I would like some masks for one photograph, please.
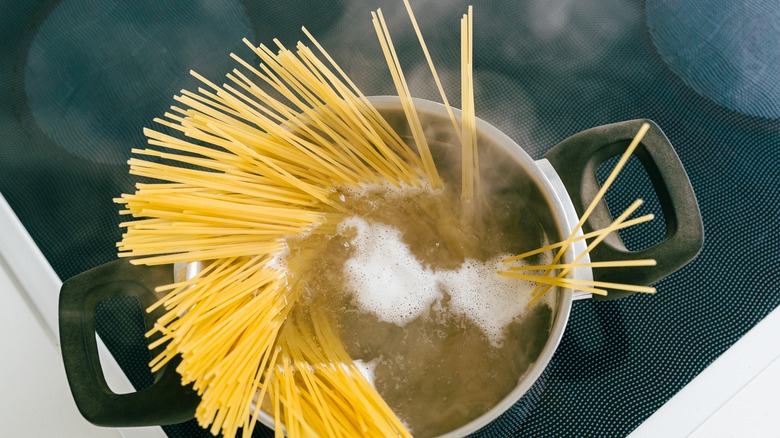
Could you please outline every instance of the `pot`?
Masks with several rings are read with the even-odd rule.
[[[481,164],[491,162],[500,168],[508,162],[515,173],[513,182],[528,193],[529,205],[550,241],[564,240],[574,228],[600,187],[595,172],[600,164],[625,150],[643,123],[650,123],[650,129],[634,153],[646,170],[659,199],[666,227],[666,235],[661,242],[641,251],[628,251],[615,233],[583,257],[580,262],[655,258],[657,266],[592,270],[584,267],[573,269],[567,274],[569,278],[644,285],[652,284],[684,266],[698,254],[703,244],[703,225],[694,193],[681,162],[661,129],[650,120],[634,120],[592,128],[568,138],[549,150],[542,159],[536,161],[507,136],[489,124],[478,119],[477,126]],[[199,398],[190,388],[181,386],[179,376],[175,371],[178,361],[174,360],[158,372],[151,387],[131,394],[115,394],[109,389],[101,372],[94,332],[94,315],[97,304],[104,299],[119,295],[134,295],[145,309],[160,298],[153,290],[156,286],[194,275],[200,268],[199,264],[168,266],[135,266],[122,259],[96,268],[69,279],[62,286],[60,297],[60,335],[63,358],[70,387],[79,410],[85,418],[96,425],[118,427],[174,424],[192,419]],[[558,289],[550,333],[538,357],[511,391],[495,406],[477,418],[449,432],[443,436],[463,436],[480,429],[515,404],[539,378],[551,359],[563,335],[574,299],[613,299],[623,297],[631,293],[611,290],[606,298],[587,293]],[[444,105],[415,98],[416,108],[434,153],[452,146],[452,129]],[[402,137],[411,138],[398,97],[372,97],[372,102]],[[603,228],[612,223],[612,216],[602,200],[577,235]],[[582,240],[572,244],[563,258],[569,263],[586,250],[586,242]],[[143,317],[150,328],[163,311],[159,309]],[[260,421],[273,428],[272,417],[266,414]],[[496,171],[485,166],[480,172]],[[482,153],[495,159],[483,160]]]

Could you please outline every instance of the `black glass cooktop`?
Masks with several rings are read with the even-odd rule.
[[[532,393],[479,435],[566,436],[622,436],[628,434],[780,303],[780,258],[775,237],[780,225],[780,75],[780,12],[767,1],[754,2],[751,8],[718,0],[703,8],[698,1],[551,0],[490,1],[475,2],[474,45],[477,115],[500,128],[536,159],[567,136],[597,125],[638,118],[651,118],[666,132],[689,174],[702,211],[706,235],[704,250],[690,265],[657,284],[658,294],[609,302],[577,301],[559,351]],[[3,0],[0,54],[0,190],[62,280],[115,258],[119,217],[112,198],[133,188],[125,163],[132,148],[145,144],[141,129],[166,110],[178,90],[196,85],[187,73],[191,68],[216,81],[234,67],[228,53],[247,54],[240,39],[268,43],[276,37],[291,45],[300,38],[303,24],[315,34],[367,95],[395,94],[370,22],[370,10],[383,7],[415,96],[437,100],[437,94],[400,1],[394,1],[274,2],[243,0],[156,1],[74,0],[51,1]],[[460,2],[412,2],[452,101],[459,101],[459,19],[467,4]],[[131,312],[131,304],[120,301],[99,308],[98,331],[136,385],[146,385],[146,353],[132,322],[116,324]],[[624,206],[646,191],[640,166],[628,170],[606,200],[611,206]],[[630,248],[650,245],[662,230],[652,227],[622,236]],[[169,436],[193,436],[199,428],[191,423],[165,428]]]

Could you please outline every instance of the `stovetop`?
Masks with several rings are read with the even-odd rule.
[[[475,70],[477,115],[502,130],[535,158],[571,134],[597,125],[638,118],[651,118],[665,131],[688,172],[704,217],[705,248],[694,262],[656,285],[659,293],[611,302],[577,301],[560,348],[538,385],[520,403],[479,434],[626,435],[780,303],[780,257],[774,238],[780,222],[776,207],[780,198],[780,96],[775,65],[779,57],[776,9],[735,10],[724,0],[702,9],[693,1],[526,1],[488,1],[475,4]],[[372,2],[254,2],[234,0],[183,2],[62,0],[58,1],[4,1],[0,59],[0,190],[62,280],[116,258],[119,216],[111,198],[133,190],[126,163],[131,148],[145,144],[141,129],[167,109],[178,90],[195,86],[189,68],[215,80],[234,67],[228,53],[246,54],[241,37],[260,44],[278,38],[289,45],[302,38],[301,24],[311,30],[367,95],[395,94],[370,22],[370,10],[383,7],[415,96],[437,100],[437,94],[400,1]],[[458,21],[467,3],[412,2],[451,101],[459,101]],[[98,315],[98,332],[136,386],[148,384],[147,354],[138,337],[143,329],[124,301],[104,303]],[[649,194],[640,165],[627,170],[606,201],[616,209]],[[630,249],[650,245],[664,231],[656,226],[622,236]],[[193,424],[166,428],[169,436],[190,436],[198,429]]]

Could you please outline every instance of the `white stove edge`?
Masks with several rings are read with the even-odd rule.
[[[755,387],[769,380],[774,384],[780,380],[777,376],[780,365],[780,344],[777,340],[780,330],[780,307],[758,324],[629,435],[634,438],[662,436],[687,436],[703,429],[702,425],[717,422],[718,415],[728,418],[728,404],[747,388]],[[0,257],[11,270],[37,312],[42,324],[49,333],[52,341],[59,351],[57,308],[60,280],[0,193]],[[98,347],[106,380],[113,389],[119,392],[132,392],[133,388],[102,342],[98,338]],[[166,436],[160,427],[145,428],[125,428],[117,430],[126,438],[148,438]],[[766,426],[776,433],[780,424],[776,420],[772,420]],[[739,400],[743,405],[751,401]]]
[[[10,269],[15,281],[27,296],[25,298],[34,308],[40,323],[59,352],[58,317],[58,299],[61,281],[1,194],[0,195],[0,260]],[[115,360],[99,338],[97,340],[98,352],[106,381],[113,390],[119,393],[127,393],[135,391]],[[142,428],[120,428],[116,430],[125,438],[157,438],[166,436],[161,427],[144,427]]]
[[[780,306],[763,319],[684,387],[630,434],[630,438],[646,438],[662,436],[723,437],[746,436],[780,436],[780,419],[776,414],[780,409],[780,340]]]

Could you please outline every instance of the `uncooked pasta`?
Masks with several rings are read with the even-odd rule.
[[[315,266],[316,245],[331,251],[335,236],[356,232],[343,224],[362,224],[354,215],[372,216],[372,200],[349,193],[379,193],[395,208],[411,216],[433,217],[434,223],[413,222],[414,226],[435,228],[434,256],[444,255],[438,244],[451,244],[450,252],[435,262],[414,266],[422,275],[452,283],[444,305],[463,313],[473,300],[459,289],[463,279],[487,266],[501,288],[506,276],[538,286],[526,297],[533,305],[552,287],[604,294],[607,288],[651,293],[653,288],[569,279],[565,274],[578,267],[649,266],[653,261],[577,263],[609,233],[653,218],[627,219],[639,204],[634,204],[608,227],[579,237],[575,235],[648,128],[643,128],[573,232],[564,241],[514,256],[479,251],[480,236],[461,231],[477,223],[483,194],[475,112],[472,7],[461,18],[461,116],[459,121],[450,105],[408,0],[405,5],[460,146],[460,188],[455,191],[440,174],[381,9],[372,14],[372,21],[412,137],[408,145],[311,34],[302,30],[316,51],[300,41],[289,49],[276,39],[271,47],[246,41],[259,63],[230,54],[238,64],[221,86],[192,71],[201,84],[197,91],[182,90],[165,116],[154,120],[161,127],[144,130],[149,147],[134,149],[129,172],[141,179],[134,192],[115,199],[130,218],[119,225],[126,229],[118,245],[119,257],[129,257],[132,263],[151,265],[200,262],[204,268],[192,277],[156,289],[163,297],[147,310],[163,307],[165,312],[146,336],[158,336],[149,348],[164,347],[149,365],[154,372],[176,357],[182,358],[177,370],[184,385],[191,384],[201,398],[195,414],[199,424],[214,434],[250,436],[262,411],[273,416],[276,436],[410,436],[409,430],[349,354],[333,317],[318,306],[312,276],[331,282],[335,268]],[[538,308],[531,322],[518,323],[503,305],[508,327],[549,327],[551,311]],[[501,348],[502,327],[492,328],[488,336],[476,329],[463,338],[473,343],[489,339],[487,353]],[[593,238],[585,253],[567,264],[560,261],[572,241]],[[556,250],[558,255],[533,267],[522,259]],[[528,361],[524,356],[512,373],[501,375],[508,382],[516,382]],[[468,326],[485,327],[485,318],[476,318]],[[468,414],[478,416],[486,409],[481,405]],[[452,221],[453,210],[466,220]],[[512,266],[493,269],[502,260]],[[459,199],[459,206],[451,207],[450,200]],[[505,237],[495,230],[495,242]],[[406,193],[398,200],[393,198],[395,192]]]

